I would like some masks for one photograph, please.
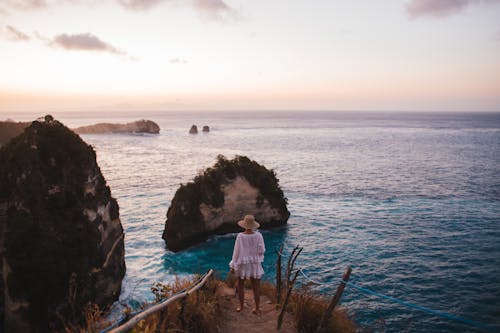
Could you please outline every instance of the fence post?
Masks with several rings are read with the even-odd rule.
[[[282,272],[281,261],[283,249],[283,243],[278,251],[276,251],[277,255],[276,276],[276,303],[277,305],[281,304],[282,290]]]
[[[296,280],[300,271],[301,270],[296,270],[292,279],[292,276],[294,269],[295,262],[303,249],[297,245],[293,250],[288,260],[287,267],[286,277],[287,287],[287,291],[284,302],[281,308],[281,311],[278,318],[277,327],[278,331],[281,327],[285,311],[288,305],[289,299]]]
[[[343,275],[343,281],[339,285],[336,290],[336,292],[322,318],[319,326],[317,330],[318,333],[326,333],[328,328],[328,323],[332,315],[334,309],[339,302],[343,293],[346,283],[349,280],[352,269],[349,265]]]
[[[288,282],[288,287],[284,302],[279,315],[277,325],[277,331],[281,328],[284,316],[290,297],[293,288],[296,280],[300,271],[298,270],[296,271],[295,272],[294,277],[289,281]]]

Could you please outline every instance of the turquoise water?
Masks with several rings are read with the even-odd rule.
[[[364,287],[417,304],[486,323],[500,324],[500,114],[358,113],[249,113],[168,113],[128,115],[111,119],[116,122],[146,117],[159,123],[162,129],[160,136],[140,135],[83,135],[83,139],[95,147],[101,168],[120,205],[120,214],[126,234],[126,256],[127,270],[120,302],[130,303],[154,299],[149,289],[153,281],[171,281],[175,275],[186,275],[215,268],[222,277],[227,271],[235,235],[217,236],[202,244],[178,253],[169,252],[161,238],[167,209],[179,184],[190,181],[199,171],[213,164],[218,153],[231,157],[237,154],[245,155],[276,171],[289,202],[291,216],[287,227],[263,233],[268,251],[264,265],[267,280],[274,277],[275,251],[283,242],[288,250],[299,244],[305,248],[297,263],[314,279],[323,282],[338,281],[347,265],[353,266],[352,281]],[[347,287],[342,301],[361,326],[379,331],[396,332],[469,332],[470,327],[359,293]],[[69,125],[82,125],[110,119],[93,115],[91,119],[78,116],[58,117]],[[210,125],[210,134],[188,135],[191,124]],[[315,289],[330,297],[337,284]]]

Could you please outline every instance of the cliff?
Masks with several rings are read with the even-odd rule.
[[[93,134],[116,133],[141,133],[158,134],[161,128],[155,122],[148,120],[140,120],[129,123],[123,124],[101,123],[75,128],[74,131],[79,134]]]
[[[118,300],[125,271],[124,250],[124,235],[119,216],[119,208],[97,164],[94,150],[67,127],[47,116],[44,121],[35,121],[18,136],[0,149],[0,242],[0,306],[0,331],[11,332],[45,332],[59,327],[61,318],[67,322],[78,322],[83,320],[85,306],[89,303],[95,303],[102,309]]]
[[[264,229],[286,224],[290,214],[287,208],[287,201],[279,185],[275,173],[244,156],[238,156],[232,160],[228,160],[223,156],[219,156],[215,165],[196,177],[194,181],[181,186],[176,192],[168,210],[163,236],[169,249],[177,251],[203,241],[213,234],[221,234],[242,231],[237,222],[247,214],[252,214]]]

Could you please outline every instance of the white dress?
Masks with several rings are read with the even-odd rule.
[[[264,259],[265,247],[264,241],[262,236],[259,232],[255,231],[251,234],[239,233],[237,236],[234,247],[232,259],[229,265],[231,268],[235,270],[236,274],[239,278],[245,279],[249,278],[260,279],[264,273],[262,266],[262,263]]]

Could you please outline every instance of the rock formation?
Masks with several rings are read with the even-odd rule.
[[[87,303],[94,303],[103,309],[118,299],[125,271],[124,252],[124,235],[119,216],[119,208],[96,162],[96,156],[92,147],[83,142],[79,136],[57,121],[47,118],[41,121],[35,121],[18,136],[0,149],[0,242],[0,307],[0,331],[11,332],[43,332],[59,328],[61,318],[67,323],[82,321]]]
[[[189,131],[189,134],[196,134],[198,133],[198,129],[196,125],[192,125]]]
[[[77,133],[82,134],[93,134],[116,133],[141,133],[158,134],[160,131],[160,127],[155,122],[148,120],[141,120],[133,122],[124,124],[100,123],[93,125],[79,127],[73,130]]]
[[[202,131],[205,132],[210,132],[210,130],[209,126],[205,125],[204,127],[203,125]]]
[[[286,224],[290,214],[287,208],[287,200],[284,196],[274,172],[243,156],[238,156],[232,160],[228,160],[223,156],[219,156],[215,165],[196,177],[193,181],[181,186],[176,192],[168,211],[163,236],[169,249],[177,251],[207,239],[209,235],[242,231],[236,222],[247,214],[253,214],[263,229]]]

